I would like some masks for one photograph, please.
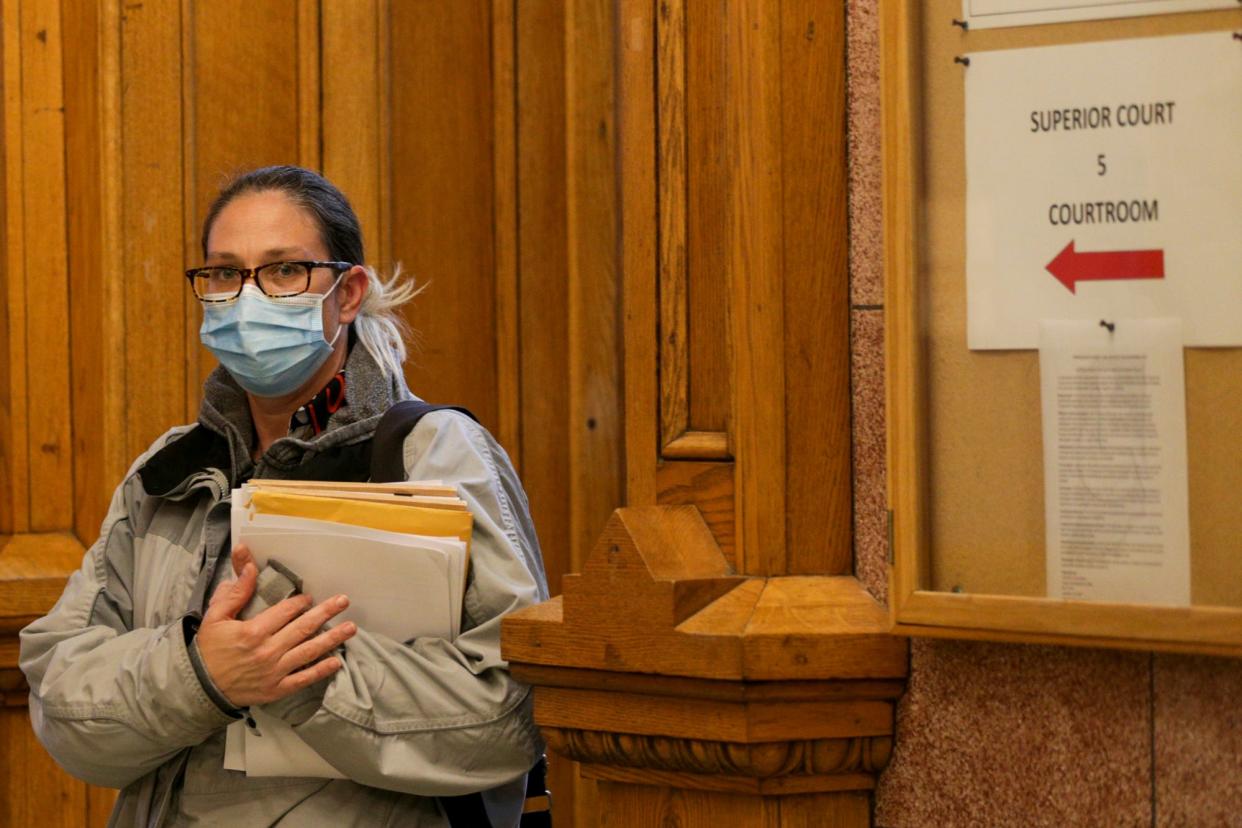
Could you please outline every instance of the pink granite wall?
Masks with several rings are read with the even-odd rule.
[[[924,640],[912,641],[910,687],[898,710],[896,752],[875,793],[875,825],[881,828],[970,825],[1213,826],[1242,825],[1242,661],[1095,650]],[[886,565],[882,247],[881,233],[877,0],[847,0],[849,26],[851,287],[854,417],[856,571],[877,597],[886,598]]]

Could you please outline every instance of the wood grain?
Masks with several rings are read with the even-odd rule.
[[[84,551],[83,545],[70,533],[17,534],[0,540],[0,618],[12,617],[23,618],[45,615],[60,597],[68,576],[80,567]]]
[[[625,346],[625,394],[626,502],[631,505],[656,503],[656,468],[659,434],[658,418],[657,307],[656,116],[653,96],[655,32],[651,3],[644,0],[619,0],[618,9],[618,174],[621,190],[621,233],[623,334]]]
[[[560,1],[540,0],[520,6],[517,18],[518,172],[519,223],[518,227],[521,355],[522,462],[525,484],[539,534],[552,593],[560,592],[560,576],[571,569],[571,517],[568,493],[572,483],[562,430],[570,414],[569,349],[567,169],[566,34],[566,5]],[[548,429],[549,422],[561,424],[560,428]]]
[[[182,112],[182,36],[180,8],[169,3],[128,6],[121,18],[121,73],[129,81],[122,85],[121,143],[125,148],[121,162],[122,271],[125,275],[123,348],[127,381],[126,454],[133,458],[172,425],[186,420],[188,373],[196,363],[187,359],[187,326],[184,314],[187,287],[182,277],[184,244]],[[153,357],[157,354],[165,370],[150,372]]]
[[[787,571],[785,535],[785,482],[786,452],[784,418],[780,415],[785,397],[784,360],[783,248],[781,214],[782,166],[780,92],[780,7],[757,0],[748,0],[729,6],[727,26],[728,58],[733,69],[728,75],[728,105],[731,219],[729,229],[728,268],[733,378],[732,421],[735,453],[739,470],[735,492],[738,516],[737,540],[740,569],[748,574],[775,575]]]
[[[535,697],[535,717],[540,726],[686,738],[725,742],[752,743],[824,738],[890,735],[893,725],[893,706],[891,701],[867,700],[827,701],[733,702],[563,688],[542,687]]]
[[[692,505],[697,507],[730,566],[737,570],[735,536],[734,463],[667,461],[660,464],[657,470],[657,502],[662,505]]]
[[[570,466],[570,548],[568,571],[579,571],[613,510],[624,504],[621,339],[619,255],[617,245],[619,220],[615,122],[616,91],[613,4],[608,0],[576,0],[568,5],[566,42],[568,299],[569,379],[568,455]]]
[[[888,614],[852,577],[741,579],[728,575],[731,570],[695,509],[683,507],[628,507],[615,513],[581,574],[564,578],[564,598],[509,615],[501,629],[505,657],[512,662],[714,679],[753,680],[866,679],[899,678],[907,672],[905,640],[888,636]]]
[[[917,5],[900,0],[883,0],[880,8],[881,42],[883,206],[885,279],[886,429],[888,444],[888,499],[892,515],[892,553],[895,558],[890,593],[894,617],[900,619],[903,605],[921,582],[927,563],[925,504],[927,500],[923,476],[927,437],[925,418],[916,415],[927,398],[920,352],[912,347],[920,333],[914,276],[920,271],[919,249],[915,241],[917,206],[913,196],[920,173],[917,149],[921,137],[914,96],[914,32],[917,25]]]
[[[369,263],[377,264],[383,231],[381,221],[381,110],[385,103],[381,96],[381,78],[385,69],[380,63],[380,43],[386,23],[380,19],[377,0],[360,3],[327,3],[322,8],[322,54],[330,56],[331,71],[324,73],[321,84],[322,102],[314,99],[303,112],[303,118],[323,118],[322,153],[324,174],[342,188],[358,216],[363,232]]]
[[[866,773],[799,777],[757,778],[716,774],[701,774],[583,763],[583,774],[599,780],[622,781],[648,786],[665,786],[678,789],[678,793],[707,792],[748,795],[757,799],[761,797],[776,805],[774,798],[834,791],[866,790],[875,787],[875,777]],[[735,816],[748,810],[729,806],[727,814]],[[750,826],[755,823],[749,821],[727,822],[721,824]],[[858,828],[864,828],[869,824],[865,821],[858,824]],[[718,801],[720,796],[712,796],[713,801]],[[687,824],[705,824],[694,821]]]
[[[470,408],[489,429],[497,429],[496,312],[494,218],[492,34],[489,1],[473,0],[457,3],[394,3],[390,5],[391,70],[392,255],[427,290],[404,311],[419,343],[405,369],[413,393],[431,401],[458,404]]]
[[[781,4],[781,139],[783,178],[785,422],[787,445],[798,448],[787,453],[787,573],[843,575],[853,571],[849,296],[846,150],[845,5],[827,0],[794,0]]]
[[[658,4],[656,23],[656,111],[658,143],[656,161],[658,234],[659,375],[660,379],[659,409],[661,441],[666,444],[676,439],[687,429],[689,422],[689,352],[687,234],[688,171],[687,166],[686,55],[686,0],[665,0]]]
[[[687,253],[688,374],[686,379],[688,403],[688,429],[722,434],[730,431],[732,386],[727,292],[728,250],[731,220],[729,123],[727,113],[728,79],[732,70],[727,57],[727,3],[689,2],[686,7],[686,112],[688,200],[686,239]]]
[[[66,828],[80,828],[84,823],[87,812],[86,785],[64,773],[38,743],[28,721],[25,708],[0,708],[0,824],[14,828],[43,828],[47,826],[62,826]]]
[[[130,458],[118,459],[124,439],[122,414],[123,364],[119,349],[100,346],[121,339],[122,292],[116,280],[104,277],[118,268],[117,228],[120,204],[111,199],[119,187],[116,153],[105,149],[115,144],[119,124],[116,75],[119,47],[116,37],[116,10],[91,5],[63,17],[64,40],[75,47],[64,51],[65,149],[67,200],[67,258],[71,352],[71,389],[74,531],[84,545],[95,539],[112,489]]]
[[[521,396],[519,323],[518,228],[516,51],[515,4],[512,0],[491,0],[491,53],[493,100],[493,143],[492,160],[494,183],[493,221],[495,240],[496,347],[498,428],[496,435],[520,473],[522,456],[521,437]]]
[[[661,450],[661,457],[667,460],[680,459],[715,460],[731,460],[732,456],[727,432],[683,431],[670,441],[664,444]]]
[[[0,494],[0,533],[26,532],[29,527],[29,469],[26,398],[26,303],[23,194],[22,73],[22,42],[20,24],[0,27],[3,81],[3,265],[0,275],[0,320],[4,323],[0,330],[0,367],[5,375],[0,380],[0,478],[6,482]],[[4,0],[3,16],[6,21],[20,21],[18,0]]]
[[[669,786],[680,781],[679,775],[640,771],[623,772],[605,766],[593,766],[583,771],[603,781],[599,784],[600,828],[629,828],[633,826],[677,826],[681,828],[778,828],[778,805],[762,798],[739,795],[720,795],[699,791],[677,789]]]
[[[297,110],[298,164],[306,168],[327,171],[324,164],[325,144],[329,134],[323,127],[323,112],[332,112],[323,89],[322,67],[323,41],[331,35],[333,27],[327,15],[343,8],[351,12],[361,7],[363,11],[362,28],[355,33],[363,48],[338,51],[331,50],[333,75],[341,69],[340,62],[355,60],[354,53],[369,56],[372,64],[377,63],[381,53],[377,42],[371,50],[366,48],[368,34],[374,36],[377,22],[373,3],[332,4],[321,5],[320,0],[296,0],[297,96]],[[358,101],[373,107],[378,104],[379,92],[377,83],[372,79],[372,84],[359,87]],[[377,240],[379,219],[371,215],[371,224],[362,221],[364,233],[374,245]],[[373,117],[370,122],[354,127],[361,130],[375,131],[379,120]],[[380,154],[377,147],[364,145],[359,149],[372,151],[373,163],[378,164]],[[333,122],[333,126],[349,129],[350,125]],[[369,101],[366,93],[373,95]]]
[[[64,100],[59,1],[55,0],[27,0],[21,10],[22,70],[23,209],[27,332],[36,334],[38,339],[28,339],[26,391],[28,412],[29,502],[31,531],[44,532],[69,528],[73,521],[73,462],[70,430],[69,299],[66,234],[66,201],[64,147]]]

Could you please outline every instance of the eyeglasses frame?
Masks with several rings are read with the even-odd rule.
[[[251,279],[263,294],[272,298],[288,298],[308,293],[314,269],[322,267],[330,268],[339,274],[352,268],[355,264],[338,261],[317,261],[281,260],[264,264],[251,268],[243,268],[224,265],[199,267],[186,270],[185,274],[195,298],[203,304],[217,304],[235,301],[241,294],[247,279]],[[307,286],[297,293],[269,294],[263,287],[257,277],[258,271],[275,265],[295,264],[307,267]],[[194,282],[196,275],[205,271],[220,269],[235,270],[241,274],[237,292],[228,298],[220,299],[206,299],[198,295],[194,288]]]

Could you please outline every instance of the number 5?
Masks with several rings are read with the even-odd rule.
[[[1100,153],[1097,157],[1098,172],[1097,173],[1098,176],[1104,176],[1107,171],[1107,166],[1105,162],[1105,155]]]

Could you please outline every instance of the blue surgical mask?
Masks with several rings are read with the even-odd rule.
[[[326,294],[308,294],[278,299],[268,297],[254,285],[246,284],[235,302],[205,305],[200,337],[202,342],[245,390],[260,397],[279,397],[291,393],[309,381],[331,353],[343,325],[339,325],[331,341],[326,340],[323,331],[322,303],[339,283],[339,279]]]

